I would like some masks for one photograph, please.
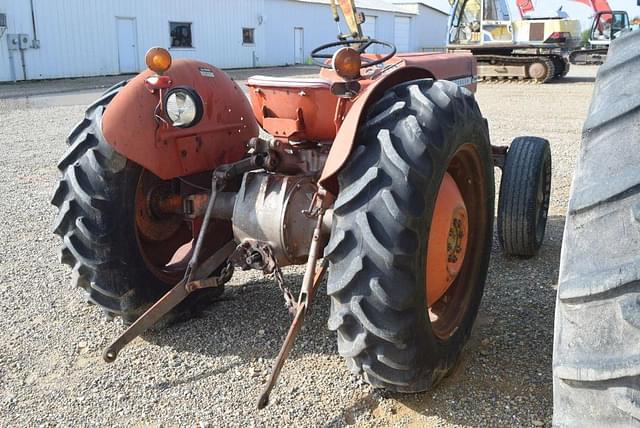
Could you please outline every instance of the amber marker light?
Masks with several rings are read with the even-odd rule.
[[[332,58],[332,67],[340,77],[349,80],[358,79],[360,76],[361,62],[360,53],[354,49],[349,47],[344,47],[335,52]]]
[[[147,51],[145,57],[145,61],[148,68],[158,74],[162,74],[169,69],[172,63],[172,59],[170,53],[166,49],[159,47],[153,47]]]

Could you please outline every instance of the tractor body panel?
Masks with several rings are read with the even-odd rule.
[[[430,54],[412,53],[397,54],[397,58],[401,59],[406,66],[412,66],[422,68],[428,70],[436,80],[448,80],[475,92],[477,85],[477,67],[476,62],[470,53],[450,53],[446,54],[438,53]]]
[[[278,139],[297,141],[329,141],[335,139],[344,120],[336,112],[339,98],[330,92],[332,83],[343,81],[332,69],[322,69],[318,78],[282,78],[263,76],[253,76],[248,81],[249,93],[254,114],[258,122],[265,130]],[[390,82],[397,84],[403,81],[421,78],[432,78],[450,80],[473,91],[476,87],[476,66],[470,54],[401,54],[388,61],[382,69],[374,70],[372,74],[359,81],[362,89],[354,101],[344,105],[343,115],[350,111],[356,106],[362,106],[361,98],[369,99],[371,89],[380,82],[389,78],[392,73],[395,77]],[[379,59],[380,55],[369,54],[362,56],[372,60]],[[405,69],[409,67],[423,69],[423,73]],[[405,78],[397,79],[401,74],[406,74]]]
[[[319,141],[332,140],[335,136],[334,115],[338,100],[330,91],[331,81],[323,78],[306,79],[278,78],[263,76],[252,76],[247,83],[254,115],[261,126],[276,138],[285,138],[300,141]]]
[[[203,106],[202,120],[194,126],[187,128],[164,126],[159,107],[164,94],[153,93],[145,86],[145,80],[154,74],[149,70],[140,73],[127,84],[108,106],[103,116],[102,130],[107,141],[119,154],[134,161],[164,180],[214,169],[218,165],[236,161],[242,158],[246,152],[246,143],[260,132],[249,103],[239,86],[222,71],[208,64],[192,60],[176,60],[165,74],[172,80],[172,87],[185,86],[193,88],[201,98]]]
[[[476,90],[476,62],[471,54],[460,53],[458,54],[410,54],[398,55],[393,59],[397,61],[397,65],[373,80],[366,89],[355,100],[350,106],[335,137],[319,182],[320,185],[335,195],[338,194],[337,175],[345,164],[352,150],[358,128],[367,109],[371,104],[384,95],[385,91],[394,86],[403,82],[417,79],[432,78],[443,80],[451,80],[472,91]]]

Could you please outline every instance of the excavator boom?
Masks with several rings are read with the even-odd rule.
[[[341,10],[347,25],[349,32],[345,34],[339,34],[338,38],[343,39],[352,38],[357,39],[361,39],[363,36],[361,25],[364,21],[364,14],[358,13],[355,4],[355,0],[337,0],[337,2]],[[340,18],[337,6],[335,0],[330,0],[330,4],[335,22],[339,22]]]

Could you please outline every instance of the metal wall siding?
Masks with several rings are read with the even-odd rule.
[[[192,22],[194,49],[170,49],[175,58],[197,58],[224,68],[253,66],[254,51],[256,57],[261,57],[264,44],[264,32],[257,18],[264,13],[264,0],[211,1],[203,0],[161,1],[103,0],[34,0],[34,5],[40,49],[29,49],[25,51],[28,79],[35,79],[113,74],[119,73],[116,17],[130,17],[136,19],[137,33],[138,65],[144,67],[144,55],[147,48],[155,45],[170,47],[169,21]],[[0,8],[8,17],[8,33],[32,33],[29,2],[22,0],[5,0]],[[11,80],[11,69],[5,34],[0,41],[0,81]],[[242,27],[255,28],[256,45],[247,46],[242,44]],[[14,59],[17,78],[22,79],[19,51]]]
[[[36,79],[119,74],[119,61],[116,17],[135,18],[137,30],[137,63],[140,68],[144,68],[144,55],[149,46],[170,46],[169,21],[192,22],[193,49],[170,49],[174,58],[196,58],[223,68],[235,68],[292,64],[294,60],[294,27],[304,28],[304,54],[307,59],[313,47],[335,40],[337,29],[327,4],[311,3],[289,0],[183,0],[179,1],[159,0],[34,0],[34,5],[40,49],[26,49],[25,56],[28,79]],[[30,5],[28,0],[1,0],[0,11],[7,14],[8,26],[7,33],[27,33],[32,38]],[[366,15],[377,16],[376,37],[381,40],[394,41],[394,16],[409,16],[412,20],[411,28],[412,50],[420,45],[416,39],[417,16],[390,11],[361,9]],[[0,81],[12,80],[6,34],[0,40]],[[242,27],[255,28],[255,45],[242,45]],[[23,79],[19,52],[14,53],[14,67],[17,80]]]
[[[411,28],[411,43],[410,50],[419,52],[425,49],[429,50],[435,48],[440,49],[446,47],[446,42],[448,26],[448,15],[444,14],[420,4],[418,7],[419,14],[412,19]]]

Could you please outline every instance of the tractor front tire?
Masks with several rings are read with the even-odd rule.
[[[472,93],[450,82],[425,79],[404,83],[392,88],[372,106],[358,132],[353,153],[339,176],[339,194],[335,204],[331,239],[324,253],[331,263],[327,289],[331,298],[330,329],[337,331],[338,350],[353,373],[362,374],[371,386],[407,393],[426,391],[450,371],[468,338],[480,303],[489,262],[492,240],[494,179],[488,130]],[[443,298],[452,304],[443,306],[441,318],[432,322],[425,285],[428,238],[437,195],[446,173],[452,176],[467,204],[469,222],[469,238],[462,270]]]
[[[58,165],[61,176],[51,202],[59,209],[52,230],[63,239],[59,260],[73,269],[73,283],[85,291],[87,301],[100,306],[108,316],[121,316],[125,324],[130,324],[174,285],[171,281],[160,277],[151,270],[144,258],[136,228],[136,188],[143,174],[150,174],[140,166],[115,152],[106,141],[102,133],[102,115],[107,105],[126,83],[126,81],[111,88],[87,109],[85,117],[73,130],[67,140],[69,146]],[[184,302],[164,321],[190,316],[200,302],[208,301],[223,291],[219,288]]]
[[[498,206],[497,227],[499,241],[506,254],[515,256],[530,257],[535,255],[541,247],[545,233],[550,197],[552,171],[550,146],[547,140],[536,137],[519,137],[514,139],[507,153],[501,182]]]

